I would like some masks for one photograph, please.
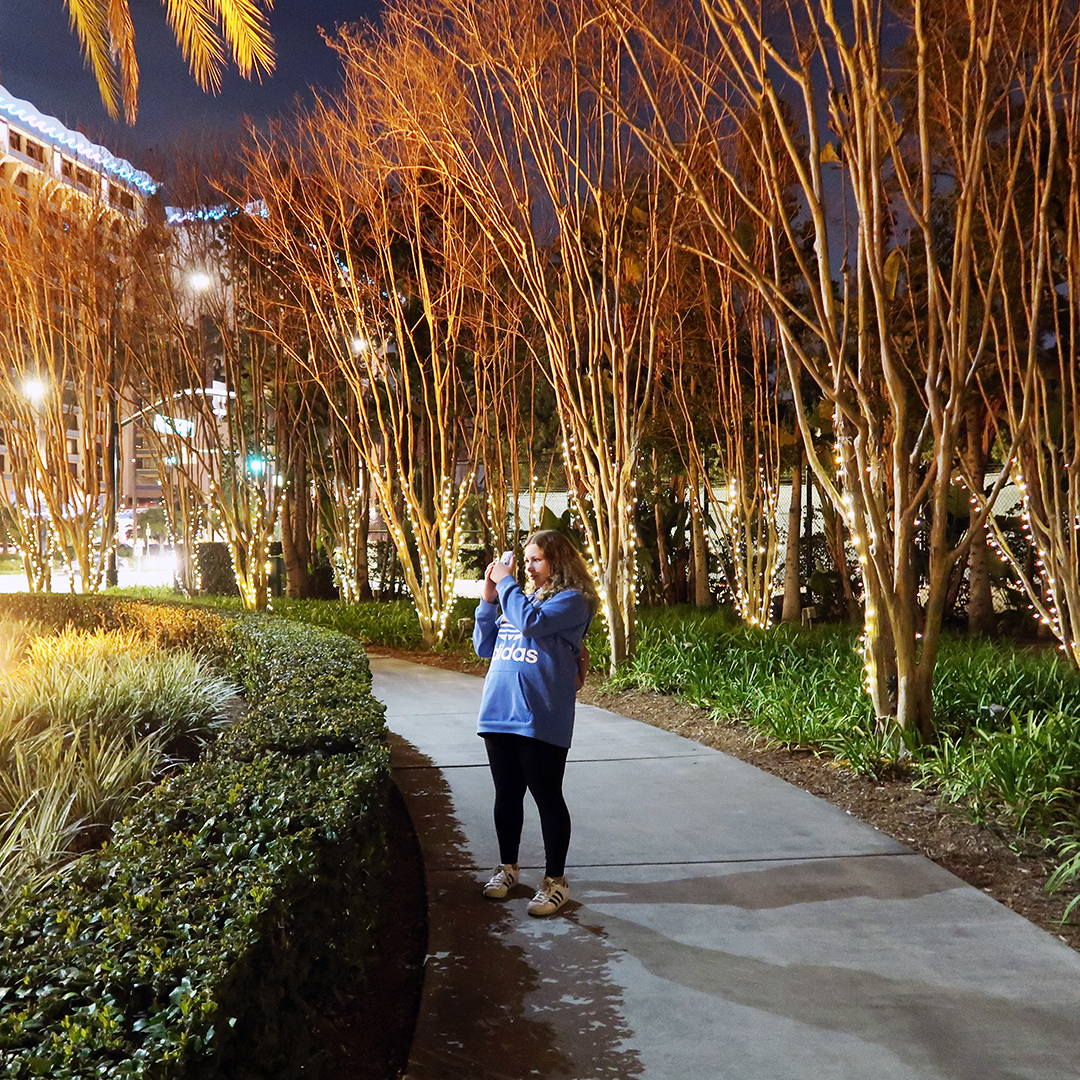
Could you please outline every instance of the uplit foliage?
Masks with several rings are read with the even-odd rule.
[[[384,828],[388,778],[382,707],[370,697],[370,672],[361,648],[341,635],[250,616],[225,626],[217,615],[129,603],[69,603],[38,603],[35,610],[64,622],[125,621],[226,649],[233,677],[245,687],[249,710],[218,739],[207,758],[174,775],[115,826],[110,846],[78,858],[57,879],[15,901],[0,926],[0,1051],[11,1077],[146,1077],[215,1074],[299,1075],[322,1050],[310,1040],[310,1007],[341,989],[368,962],[386,858]]]
[[[227,48],[244,78],[271,74],[274,66],[273,44],[269,31],[266,10],[271,4],[258,0],[163,0],[170,26],[200,88],[214,92],[220,90]],[[138,103],[138,68],[135,46],[135,33],[127,0],[104,5],[93,0],[66,0],[71,22],[78,35],[87,64],[94,73],[104,105],[111,116],[117,117],[121,103],[128,123],[135,123]]]

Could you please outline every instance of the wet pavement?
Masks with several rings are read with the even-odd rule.
[[[662,1080],[1075,1080],[1080,1076],[1080,957],[1054,938],[911,850],[821,800],[720,752],[595,707],[580,706],[564,786],[575,826],[567,869],[572,901],[551,919],[530,919],[524,908],[542,874],[542,848],[536,810],[527,799],[520,884],[504,902],[485,900],[479,890],[498,858],[491,816],[492,787],[475,722],[482,683],[478,678],[371,654],[375,693],[387,706],[394,772],[420,839],[427,881],[430,933],[423,997],[407,1080],[599,1080],[603,1078]]]

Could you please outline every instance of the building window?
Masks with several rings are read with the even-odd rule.
[[[92,185],[93,178],[90,170],[83,167],[77,167],[76,172],[76,179],[79,184],[90,189]]]
[[[23,170],[21,170],[16,174],[14,182],[16,186],[25,189],[29,188],[28,174]]]
[[[43,165],[45,161],[45,149],[43,145],[29,139],[25,139],[25,152],[26,156]]]
[[[61,172],[64,177],[69,180],[75,180],[75,167],[73,162],[67,158],[63,158],[61,164]]]
[[[128,211],[133,212],[135,208],[135,203],[134,196],[129,192],[112,184],[110,188],[113,203],[120,208]]]
[[[6,473],[6,455],[0,453],[0,473]]]
[[[23,136],[18,132],[13,130],[9,130],[9,146],[11,150],[21,153],[23,152]]]

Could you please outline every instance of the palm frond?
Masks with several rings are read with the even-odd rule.
[[[162,0],[170,28],[199,87],[215,94],[220,90],[224,70],[230,56],[245,79],[271,73],[276,59],[267,16],[274,0]],[[113,118],[117,118],[122,103],[126,122],[134,123],[137,114],[139,74],[129,0],[65,0],[72,28],[78,36],[87,66],[93,71],[104,106]]]
[[[210,0],[211,6],[216,8],[225,41],[229,46],[238,69],[245,78],[269,74],[274,68],[275,54],[266,11],[272,8],[272,0],[265,0],[265,7],[261,0]]]
[[[119,115],[120,86],[109,34],[110,19],[106,5],[107,0],[65,0],[71,25],[78,37],[86,64],[93,72],[98,85],[102,101],[110,116],[115,118]]]
[[[216,12],[213,6],[213,0],[161,0],[166,8],[167,19],[170,27],[197,83],[203,89],[215,93],[220,91],[222,75],[226,59],[223,45],[218,30]]]
[[[137,114],[139,73],[135,45],[135,32],[127,0],[109,0],[108,25],[114,69],[118,71],[126,121],[133,125]]]

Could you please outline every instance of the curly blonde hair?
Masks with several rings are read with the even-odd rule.
[[[554,530],[541,530],[531,535],[524,545],[534,544],[540,549],[550,569],[550,578],[535,594],[540,600],[566,589],[578,590],[585,598],[592,616],[596,614],[600,604],[598,593],[591,573],[583,557],[564,535]]]

